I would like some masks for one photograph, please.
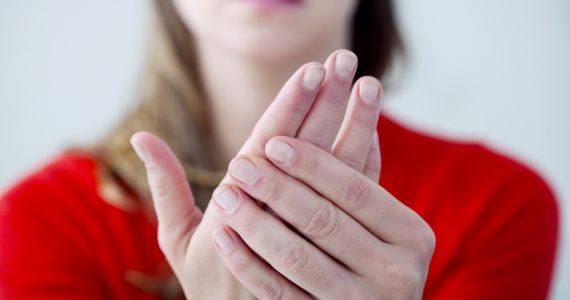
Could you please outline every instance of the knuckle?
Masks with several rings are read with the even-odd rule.
[[[351,282],[351,280],[342,280],[343,284],[336,286],[334,292],[336,300],[337,299],[353,300],[354,299],[370,299],[367,297],[363,286],[355,283],[357,282]]]
[[[364,113],[357,114],[354,118],[354,124],[351,126],[354,126],[355,131],[360,132],[374,132],[376,129],[376,122],[378,117],[374,112],[373,110],[368,109],[363,112]],[[372,142],[372,140],[369,135],[369,141]]]
[[[365,172],[376,177],[377,176],[379,175],[381,170],[380,168],[380,164],[378,160],[375,161],[378,163],[371,165],[373,166],[368,165],[365,171]],[[372,179],[376,181],[378,180]]]
[[[408,267],[401,265],[391,268],[388,273],[387,276],[388,287],[386,291],[390,296],[389,299],[418,299],[422,284],[419,275],[415,272],[413,268]]]
[[[306,236],[314,240],[324,240],[329,239],[337,233],[338,233],[340,225],[340,216],[337,210],[333,206],[329,205],[323,205],[322,207],[318,208],[311,218],[310,218],[308,223],[305,227],[303,232]]]
[[[261,218],[261,214],[262,214],[261,210],[257,210],[253,212],[246,215],[242,220],[238,226],[242,227],[245,235],[250,235],[259,230],[259,219]]]
[[[172,183],[167,183],[167,179],[158,180],[152,184],[149,184],[151,194],[155,201],[164,201],[162,200],[174,197],[180,194],[188,188],[188,183],[184,177]]]
[[[344,287],[339,287],[335,292],[335,298],[340,299],[350,300],[357,299],[366,299],[365,296],[360,294],[358,290],[356,290]]]
[[[409,257],[418,263],[419,266],[424,266],[428,264],[435,250],[436,243],[436,239],[434,231],[431,228],[425,221],[418,216],[415,220],[409,223],[409,238],[405,245],[408,250]]]
[[[367,269],[373,272],[377,272],[378,270],[382,270],[386,269],[391,266],[394,262],[393,257],[386,252],[383,248],[376,248],[374,249],[370,249],[370,253],[369,255],[370,259],[367,265]]]
[[[344,104],[347,100],[347,94],[346,96],[347,90],[347,86],[345,85],[349,82],[343,82],[343,83],[336,85],[332,85],[329,89],[325,89],[323,94],[323,98],[326,102],[336,106],[339,105]]]
[[[275,300],[279,300],[284,299],[284,287],[279,283],[275,281],[271,280],[267,280],[260,285],[258,298],[262,299]]]
[[[246,275],[249,268],[252,264],[251,264],[253,259],[249,256],[242,253],[238,253],[240,254],[230,256],[230,262],[232,271],[238,276],[241,276]]]
[[[354,169],[358,169],[361,167],[359,166],[363,164],[363,158],[358,156],[353,153],[347,153],[342,155],[338,155],[337,158],[350,167]]]
[[[436,236],[434,231],[428,226],[425,229],[421,239],[423,246],[424,244],[430,257],[433,253],[435,249],[436,245]]]
[[[301,178],[314,178],[318,172],[320,165],[320,161],[319,156],[314,149],[307,147],[302,147],[306,149],[300,149],[300,156],[303,160],[298,164],[299,168],[299,174]]]
[[[265,197],[265,202],[268,203],[273,203],[277,201],[281,198],[284,191],[284,187],[285,183],[283,178],[278,178],[278,176],[272,176],[267,182],[266,186]]]
[[[352,210],[359,210],[363,209],[368,206],[369,200],[370,202],[371,191],[364,180],[363,180],[358,176],[353,175],[345,182],[341,190],[341,194],[339,198],[342,202],[348,206]]]
[[[416,230],[416,244],[414,248],[416,249],[416,254],[418,257],[420,262],[424,263],[424,264],[430,261],[435,249],[436,243],[436,239],[434,231],[426,224],[420,228]]]
[[[307,272],[306,267],[307,269],[309,258],[309,253],[307,247],[301,242],[295,242],[284,248],[281,255],[281,263],[283,267],[291,273],[295,275],[299,275]]]

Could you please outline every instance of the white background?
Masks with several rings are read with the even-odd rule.
[[[476,138],[495,148],[515,156],[538,170],[553,186],[559,198],[563,214],[570,215],[570,2],[563,0],[481,0],[477,1],[439,0],[399,0],[398,4],[401,24],[409,52],[409,66],[401,83],[388,94],[386,109],[416,127],[463,138]],[[55,0],[45,1],[3,0],[0,6],[0,190],[66,147],[92,141],[110,127],[132,103],[131,95],[143,55],[149,16],[148,1],[132,0],[114,1],[110,0],[90,1]],[[552,299],[570,299],[570,235],[567,230],[569,222],[564,220],[558,268]]]

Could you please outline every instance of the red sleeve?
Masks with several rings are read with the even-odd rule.
[[[102,299],[107,298],[102,293],[103,289],[99,286],[99,274],[93,271],[95,262],[87,260],[95,256],[90,254],[95,248],[87,239],[79,218],[85,217],[85,213],[79,210],[82,205],[75,197],[70,197],[68,189],[61,188],[62,184],[54,185],[50,178],[35,176],[21,183],[0,199],[0,299]]]
[[[555,199],[547,185],[531,171],[517,167],[518,171],[510,176],[506,182],[498,184],[495,195],[488,200],[487,210],[477,217],[474,230],[465,233],[466,244],[463,248],[463,253],[458,254],[460,258],[455,265],[450,266],[441,276],[440,285],[427,299],[546,299],[548,296],[558,236],[558,213]],[[466,214],[467,223],[473,217]]]

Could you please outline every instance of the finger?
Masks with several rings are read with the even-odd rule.
[[[157,137],[149,133],[139,132],[131,137],[131,142],[136,152],[144,163],[147,171],[147,177],[158,221],[158,241],[167,258],[177,260],[183,257],[195,228],[199,223],[202,217],[202,213],[196,205],[182,167],[169,147]]]
[[[365,164],[363,172],[364,175],[369,178],[374,182],[379,183],[381,166],[381,155],[378,134],[377,132],[373,132],[373,140],[368,153]]]
[[[314,102],[318,90],[327,72],[321,63],[308,63],[302,67],[288,80],[280,91],[275,99],[266,110],[254,127],[251,137],[248,139],[238,153],[243,153],[247,152],[259,155],[264,155],[264,148],[267,141],[271,138],[278,135],[291,136],[295,136]]]
[[[266,264],[251,251],[243,242],[239,236],[230,228],[223,227],[213,232],[212,239],[214,247],[226,266],[239,281],[258,299],[312,299],[309,295]]]
[[[358,171],[362,173],[373,137],[376,131],[381,105],[382,90],[380,82],[376,79],[372,77],[363,77],[356,83],[351,95],[348,108],[340,130],[332,150],[332,154],[346,164]]]
[[[359,172],[349,167],[327,152],[305,141],[288,137],[278,137],[271,140],[270,144],[277,140],[292,148],[287,160],[272,156],[267,152],[268,156],[275,165],[286,173],[303,182],[332,202],[359,222],[377,237],[391,244],[413,244],[417,238],[416,230],[423,231],[426,224],[415,212],[396,199],[376,182],[370,180]]]
[[[357,58],[355,54],[347,50],[340,50],[333,53],[326,62],[327,73],[314,105],[308,114],[297,135],[298,138],[308,141],[329,152],[340,127],[346,106],[357,64]]]
[[[284,224],[255,204],[253,199],[237,187],[226,185],[219,188],[214,192],[213,200],[214,211],[218,214],[218,218],[237,232],[250,249],[271,265],[274,269],[301,288],[317,298],[332,299],[342,291],[357,288],[354,276],[347,270],[317,248],[292,231]]]
[[[351,217],[303,183],[284,173],[267,160],[253,155],[239,156],[230,163],[230,172],[235,184],[253,198],[262,202],[267,205],[279,216],[322,250],[347,266],[357,272],[365,269],[369,264],[361,257],[381,257],[384,245],[380,240]],[[267,147],[268,152],[287,156],[286,149],[281,148],[271,140]]]
[[[238,154],[251,153],[264,156],[264,150],[266,142],[271,138],[278,135],[289,136],[295,136],[314,102],[318,90],[322,83],[326,74],[326,71],[322,64],[313,62],[304,65],[292,75],[282,88],[274,100],[259,119],[254,128],[251,135],[238,152]],[[221,183],[230,183],[229,178],[227,175],[222,179]]]

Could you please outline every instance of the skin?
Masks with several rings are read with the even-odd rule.
[[[251,9],[245,9],[241,0],[173,0],[179,14],[193,36],[196,45],[200,74],[209,106],[212,132],[219,151],[215,156],[220,158],[218,168],[225,168],[244,143],[257,121],[286,81],[298,68],[310,61],[324,62],[329,55],[336,50],[349,47],[350,35],[350,24],[357,2],[353,0],[337,0],[333,1],[311,0],[306,1],[301,9],[267,13]]]
[[[177,5],[182,15],[203,48],[216,45],[221,48],[208,54],[227,53],[223,61],[237,60],[229,65],[228,73],[239,72],[239,66],[252,77],[234,77],[232,86],[246,90],[264,86],[266,91],[240,94],[236,89],[233,99],[221,92],[209,95],[213,105],[226,101],[225,111],[241,103],[240,95],[260,96],[250,98],[251,113],[244,116],[257,121],[253,129],[236,127],[232,133],[245,135],[243,143],[229,164],[228,173],[214,193],[212,200],[204,214],[196,207],[182,167],[166,144],[155,136],[144,132],[135,134],[130,141],[145,164],[159,225],[158,241],[181,284],[187,298],[245,299],[254,297],[264,299],[348,298],[353,299],[416,299],[421,297],[435,243],[433,232],[423,220],[379,185],[380,163],[379,147],[375,129],[381,105],[382,89],[379,81],[370,77],[361,78],[352,86],[356,65],[356,56],[346,49],[333,52],[323,65],[315,62],[302,65],[286,82],[268,108],[260,97],[270,91],[273,85],[260,85],[259,78],[279,80],[281,71],[269,72],[266,77],[254,73],[274,70],[270,66],[288,56],[292,65],[305,47],[324,47],[309,53],[319,53],[335,43],[303,44],[304,38],[286,51],[275,53],[275,61],[267,51],[257,60],[250,59],[258,49],[234,45],[230,37],[212,35],[210,42],[201,30],[216,25],[191,15],[217,6],[221,10],[224,1],[180,0]],[[292,18],[301,23],[303,17],[293,14],[264,22],[272,22],[272,31],[283,30],[285,39],[290,35],[283,26]],[[236,30],[247,39],[272,39],[251,28],[249,23]],[[340,1],[338,15],[350,15],[355,1]],[[335,36],[318,31],[330,27],[313,25],[306,35]],[[309,1],[309,7],[328,6],[331,1]],[[230,79],[219,73],[218,81],[205,85],[214,87]],[[226,141],[225,148],[229,154],[238,139]],[[307,9],[315,18],[330,23],[315,10]],[[254,118],[257,110],[262,112],[261,117]],[[219,124],[219,130],[231,130]],[[196,12],[189,12],[193,4]],[[211,65],[206,60],[202,67]]]

